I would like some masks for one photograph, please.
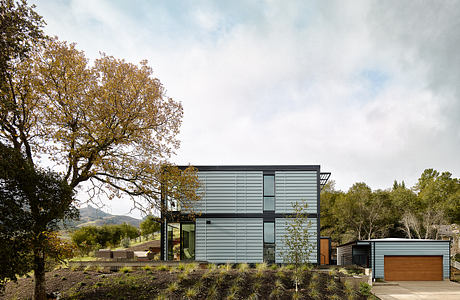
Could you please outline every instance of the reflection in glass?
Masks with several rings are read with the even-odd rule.
[[[182,245],[181,250],[181,259],[184,260],[194,260],[195,258],[195,224],[185,224],[185,223],[181,225],[181,243]]]
[[[275,188],[274,175],[265,175],[264,178],[264,184],[263,182],[264,188],[264,196],[274,196],[275,194]]]

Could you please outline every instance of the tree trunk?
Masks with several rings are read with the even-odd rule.
[[[43,250],[39,247],[35,247],[34,250],[34,276],[35,280],[34,297],[35,300],[45,300],[47,299],[46,295],[45,278],[45,260]]]

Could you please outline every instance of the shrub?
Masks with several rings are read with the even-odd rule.
[[[217,285],[212,285],[214,286],[211,286],[208,290],[207,298],[210,299],[216,299],[217,297]]]
[[[286,277],[285,271],[284,273],[281,269],[279,270],[275,273],[275,276],[282,279]]]
[[[216,270],[217,268],[216,264],[208,264],[207,268],[210,270]]]
[[[278,265],[276,264],[272,264],[270,267],[271,270],[277,270],[278,269]]]
[[[185,298],[190,299],[192,299],[196,297],[198,293],[198,290],[195,288],[190,288],[186,290],[185,294]]]
[[[239,286],[237,282],[234,282],[230,288],[229,290],[230,294],[237,294],[239,290]]]
[[[180,282],[188,279],[188,274],[187,272],[183,272],[181,273],[177,276],[177,280]]]
[[[182,263],[181,263],[175,268],[178,270],[183,270],[181,271],[185,270],[185,265]]]
[[[249,269],[249,265],[246,263],[242,263],[238,265],[237,268],[240,272],[244,272],[243,273],[248,271]]]
[[[159,294],[156,298],[156,300],[168,300],[168,297],[167,296],[163,294]]]
[[[275,288],[278,289],[283,290],[285,289],[284,284],[283,286],[281,279],[280,281],[279,279],[275,281]]]
[[[256,292],[251,293],[248,297],[247,300],[258,300],[260,295]]]
[[[167,265],[163,264],[157,267],[158,272],[159,271],[168,271],[169,269],[169,267]]]
[[[332,277],[328,282],[326,288],[329,292],[333,292],[335,291],[337,287],[336,283]]]
[[[128,273],[132,272],[132,268],[127,266],[120,268],[119,271],[121,273]]]
[[[365,282],[361,282],[360,284],[359,291],[360,294],[367,297],[367,296],[371,296],[371,285]]]
[[[265,263],[260,263],[256,264],[256,268],[258,271],[262,271],[262,272],[266,270],[268,266],[267,263],[263,262]]]
[[[174,283],[171,283],[167,286],[166,291],[170,294],[171,294],[178,290],[179,288],[179,286],[177,282],[172,282]]]
[[[186,263],[185,269],[188,271],[194,271],[198,269],[199,268],[199,264],[197,263],[188,263],[187,265]]]
[[[272,299],[276,299],[280,298],[282,294],[282,290],[277,288],[276,288],[272,290],[270,294],[270,298]]]
[[[254,283],[253,286],[254,292],[258,292],[260,289],[262,285],[260,281],[258,281]]]
[[[141,268],[146,271],[148,271],[152,270],[152,267],[148,265],[144,266]]]
[[[309,296],[314,299],[318,299],[320,298],[320,294],[316,288],[314,289],[310,289],[310,291]]]

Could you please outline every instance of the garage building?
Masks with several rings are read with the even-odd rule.
[[[344,265],[355,264],[372,268],[373,279],[383,279],[387,281],[425,281],[449,279],[450,271],[450,241],[444,240],[408,239],[396,238],[387,238],[383,239],[360,240],[338,246],[337,251],[338,265]]]

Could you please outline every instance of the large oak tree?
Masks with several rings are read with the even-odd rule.
[[[186,209],[190,208],[198,198],[196,191],[199,185],[195,169],[190,167],[183,170],[169,164],[168,160],[180,144],[177,138],[183,115],[183,109],[180,103],[166,96],[164,88],[145,61],[135,65],[104,54],[91,65],[83,52],[76,49],[75,45],[60,41],[54,38],[43,44],[36,44],[29,56],[20,60],[9,74],[8,88],[2,90],[0,113],[0,140],[23,154],[33,167],[51,162],[61,174],[72,190],[81,187],[87,190],[91,198],[101,196],[110,198],[121,196],[131,198],[135,207],[147,210],[162,209],[161,198],[165,194]],[[43,288],[35,298],[44,298]]]

